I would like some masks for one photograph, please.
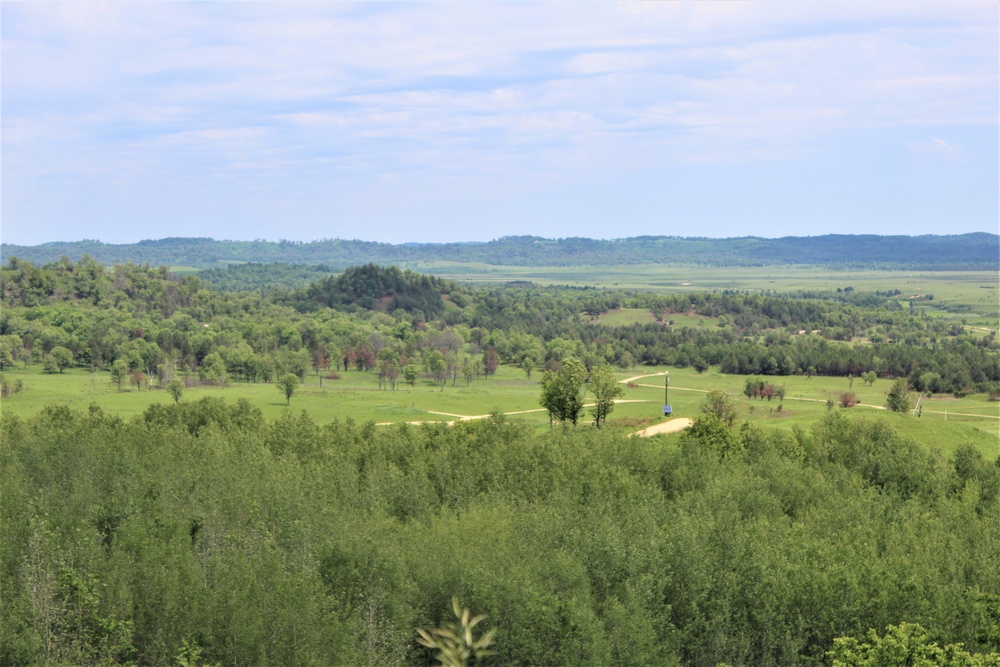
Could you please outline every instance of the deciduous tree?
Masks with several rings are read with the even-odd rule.
[[[613,411],[615,398],[622,396],[625,391],[615,377],[609,365],[601,365],[591,371],[589,383],[590,389],[594,396],[595,401],[592,411],[596,427],[600,427],[602,422],[606,422],[606,416]]]
[[[286,406],[290,404],[290,399],[294,393],[299,383],[299,379],[298,376],[292,373],[286,373],[277,380],[276,385],[286,398]]]
[[[553,371],[546,371],[541,381],[542,389],[540,404],[549,412],[550,422],[554,419],[563,423],[570,422],[575,426],[583,409],[583,387],[586,376],[586,370],[582,363],[573,357],[567,357],[563,360],[561,369],[557,372]]]
[[[725,392],[721,390],[713,390],[708,393],[701,403],[700,410],[703,414],[708,414],[712,415],[721,423],[729,427],[733,426],[738,416],[738,409],[736,404],[730,396]]]
[[[906,378],[897,378],[887,395],[887,400],[886,407],[891,411],[901,413],[908,411],[910,409],[910,405],[907,382]]]
[[[50,352],[51,358],[58,368],[59,373],[63,373],[64,369],[70,367],[73,363],[74,356],[70,350],[62,346],[55,346]]]
[[[176,403],[179,402],[185,388],[184,383],[180,378],[176,377],[171,379],[167,386],[168,391]]]

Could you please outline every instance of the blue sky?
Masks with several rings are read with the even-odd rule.
[[[2,240],[17,245],[89,238],[117,244],[170,236],[207,236],[219,239],[289,239],[352,238],[390,242],[487,240],[507,235],[612,238],[652,234],[708,237],[811,235],[831,233],[940,234],[999,230],[1000,3],[982,2],[441,3],[78,2],[2,3]]]

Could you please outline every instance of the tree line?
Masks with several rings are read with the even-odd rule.
[[[107,268],[88,258],[73,263],[67,259],[42,267],[12,257],[0,270],[0,369],[19,363],[45,364],[54,373],[74,365],[109,370],[124,363],[126,376],[139,371],[160,386],[180,372],[217,385],[229,381],[268,382],[285,374],[325,376],[349,367],[376,373],[382,385],[393,388],[409,366],[440,383],[478,380],[501,363],[523,368],[529,377],[533,369],[558,371],[565,357],[574,356],[589,370],[607,364],[625,369],[640,365],[670,365],[703,370],[716,365],[725,373],[771,376],[808,375],[903,377],[919,392],[1000,394],[1000,354],[995,334],[975,337],[960,328],[901,309],[891,295],[879,295],[876,306],[861,306],[858,302],[742,293],[699,293],[672,295],[589,289],[547,288],[531,285],[476,288],[391,267],[362,266],[303,288],[264,293],[219,291],[195,276],[174,277],[167,270],[129,264]],[[600,314],[622,307],[648,309],[659,322],[607,327],[595,321]],[[676,326],[671,319],[678,314],[706,317],[701,326]]]
[[[549,239],[535,236],[508,236],[484,243],[413,243],[396,245],[355,240],[324,239],[306,243],[293,241],[221,241],[205,238],[170,238],[118,245],[91,240],[24,246],[1,244],[0,251],[4,257],[16,256],[38,263],[54,262],[64,255],[75,261],[87,255],[107,264],[135,262],[159,265],[216,268],[229,263],[256,263],[325,264],[341,269],[367,262],[416,265],[428,261],[468,262],[510,266],[580,266],[638,264],[693,264],[723,266],[751,266],[801,264],[829,267],[906,268],[925,270],[997,270],[1000,253],[1000,235],[981,233],[957,235],[923,236],[832,235],[809,237],[708,239],[695,237],[645,236],[608,240],[584,238]]]

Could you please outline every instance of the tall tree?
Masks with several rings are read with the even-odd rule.
[[[586,379],[586,369],[580,361],[573,357],[567,357],[563,360],[561,369],[557,372],[549,370],[545,372],[541,381],[542,389],[540,404],[548,411],[551,425],[553,418],[563,423],[570,422],[575,426],[583,409],[583,386]]]
[[[110,369],[111,381],[115,383],[120,391],[123,382],[127,376],[128,372],[128,367],[127,363],[124,359],[120,358],[112,362]]]
[[[595,425],[599,428],[609,414],[613,411],[615,399],[624,394],[624,389],[615,377],[611,367],[605,364],[597,367],[591,371],[589,383],[590,389],[594,396],[595,402],[591,412],[594,417]]]
[[[497,350],[490,346],[485,348],[483,355],[483,361],[484,373],[487,378],[491,377],[496,371],[499,365],[499,356]]]
[[[908,390],[908,386],[906,378],[897,378],[891,388],[887,395],[886,407],[891,411],[901,413],[908,411],[910,408],[910,404]]]

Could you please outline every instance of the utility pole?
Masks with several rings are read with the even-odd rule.
[[[672,407],[669,403],[668,393],[669,387],[669,372],[665,372],[665,395],[663,408],[663,412],[664,416],[668,416],[672,414]]]

